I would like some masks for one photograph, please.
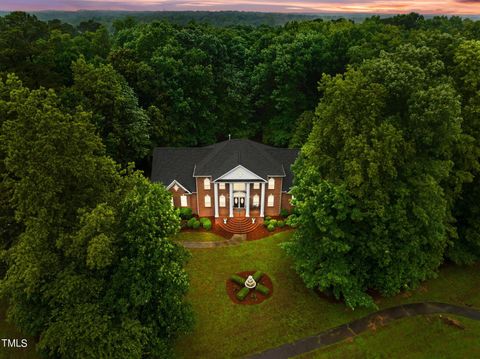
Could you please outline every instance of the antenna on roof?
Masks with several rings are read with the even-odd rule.
[[[228,135],[229,141],[231,140],[231,134]]]

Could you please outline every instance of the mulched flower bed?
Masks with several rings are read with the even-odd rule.
[[[227,293],[230,298],[234,303],[239,304],[252,305],[261,303],[265,300],[271,297],[273,293],[273,284],[270,278],[267,274],[263,274],[262,278],[258,283],[263,285],[269,289],[269,294],[266,296],[262,294],[255,290],[250,290],[249,294],[245,298],[243,301],[237,300],[236,294],[242,287],[236,283],[229,279],[227,279],[226,284],[226,289]],[[244,271],[244,272],[235,273],[243,278],[247,278],[249,275],[253,275],[256,271]]]

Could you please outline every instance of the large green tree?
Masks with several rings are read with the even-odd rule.
[[[445,73],[445,69],[436,52],[426,47],[401,46],[396,53],[384,53],[378,58],[366,62],[358,69],[349,69],[345,75],[325,76],[322,82],[323,97],[316,112],[318,118],[299,159],[295,165],[296,183],[293,190],[300,215],[301,224],[287,250],[294,257],[296,268],[309,287],[333,292],[337,298],[343,298],[350,307],[373,304],[367,292],[370,288],[388,296],[416,286],[423,280],[435,276],[438,266],[442,263],[452,220],[450,201],[447,192],[450,182],[460,181],[463,175],[453,170],[453,153],[462,139],[459,97]]]
[[[191,326],[191,313],[183,298],[188,287],[187,275],[183,269],[187,256],[186,251],[170,239],[179,228],[178,216],[170,204],[170,196],[164,187],[152,184],[138,172],[122,171],[106,154],[101,139],[96,135],[90,114],[79,108],[72,114],[65,113],[55,92],[43,89],[29,91],[11,75],[6,84],[1,84],[0,89],[10,92],[8,98],[4,95],[2,105],[8,107],[10,116],[3,124],[0,136],[1,150],[12,193],[11,202],[16,219],[25,227],[17,240],[2,256],[8,269],[0,284],[0,295],[9,302],[8,316],[22,332],[39,338],[38,349],[50,357],[77,358],[121,358],[166,357],[170,355],[173,340]]]
[[[74,83],[72,90],[78,102],[93,113],[93,122],[96,126],[100,135],[104,142],[108,154],[118,162],[123,164],[142,159],[150,152],[150,121],[146,112],[138,105],[138,101],[133,91],[128,85],[124,78],[115,71],[111,65],[97,65],[89,64],[82,58],[72,64],[73,69]]]

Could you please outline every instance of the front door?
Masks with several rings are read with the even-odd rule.
[[[240,191],[236,191],[238,192],[234,192],[233,200],[234,216],[237,217],[244,217],[245,215],[245,193]]]
[[[238,209],[245,208],[245,197],[234,196],[234,208],[240,208]]]

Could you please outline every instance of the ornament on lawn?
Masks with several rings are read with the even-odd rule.
[[[264,274],[263,272],[257,270],[253,275],[249,275],[246,279],[236,274],[232,275],[230,279],[235,283],[243,287],[236,293],[237,300],[243,301],[247,296],[251,290],[257,291],[265,296],[269,294],[270,290],[265,286],[259,283]]]

